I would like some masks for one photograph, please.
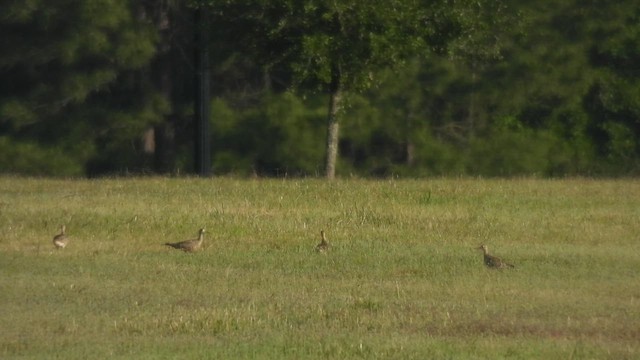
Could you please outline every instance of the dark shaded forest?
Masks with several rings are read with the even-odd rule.
[[[197,172],[197,162],[205,159],[215,175],[412,177],[433,176],[635,176],[640,174],[640,5],[636,1],[566,0],[551,2],[508,1],[327,0],[188,0],[90,0],[32,1],[0,0],[0,173],[45,176],[94,176],[135,174],[188,174]],[[197,115],[204,109],[195,100],[205,83],[207,126],[197,126]],[[196,153],[198,138],[206,142],[206,157]],[[199,69],[206,51],[205,73]]]

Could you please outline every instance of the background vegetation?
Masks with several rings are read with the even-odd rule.
[[[67,0],[55,2],[1,0],[0,9],[0,172],[66,176],[135,173],[189,173],[193,167],[193,66],[194,8],[203,7],[209,15],[211,90],[212,165],[216,174],[313,175],[324,173],[329,98],[341,89],[338,174],[373,176],[405,175],[410,176],[474,174],[490,176],[637,175],[640,165],[639,5],[629,0],[615,2],[564,0],[546,4],[523,1],[433,1],[428,5],[410,1],[309,1],[305,2],[248,0],[220,1]]]
[[[640,228],[640,184],[634,180],[605,181],[583,180],[415,180],[364,181],[192,179],[46,180],[1,177],[0,182],[0,348],[1,358],[259,358],[414,359],[435,358],[636,359],[640,354],[640,298],[638,236]],[[188,254],[161,245],[165,242],[195,237],[200,226],[208,230],[203,252]],[[486,269],[477,246],[482,243],[517,267],[503,271]],[[66,249],[56,251],[50,240],[64,222],[72,240]],[[325,229],[333,249],[326,255],[314,253],[321,229]]]

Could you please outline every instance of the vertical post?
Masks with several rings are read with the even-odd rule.
[[[195,141],[195,171],[198,176],[209,176],[211,173],[211,161],[210,128],[209,122],[210,116],[210,77],[208,41],[209,40],[207,10],[206,8],[197,8],[195,11],[195,40],[195,99],[194,103]]]

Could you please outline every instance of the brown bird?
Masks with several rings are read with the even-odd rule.
[[[165,243],[165,245],[188,252],[192,252],[197,251],[201,247],[204,237],[205,229],[199,229],[199,235],[197,239],[187,240],[179,242],[173,243]]]
[[[57,250],[58,249],[62,249],[66,247],[68,243],[69,239],[65,233],[66,227],[67,226],[63,225],[61,227],[61,232],[53,237],[53,243]]]
[[[321,237],[321,241],[315,248],[316,251],[320,253],[324,253],[328,251],[330,247],[329,243],[327,242],[324,230],[322,230],[320,231]]]
[[[487,246],[483,244],[476,249],[482,250],[484,255],[484,262],[487,267],[500,269],[501,268],[512,268],[515,266],[511,264],[510,264],[495,256],[489,254],[489,251]]]

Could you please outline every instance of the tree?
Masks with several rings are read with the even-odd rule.
[[[638,65],[640,61],[640,7],[633,1],[624,1],[620,2],[600,4],[590,25],[589,32],[594,40],[589,50],[590,63],[601,71],[584,98],[584,104],[591,120],[590,131],[599,156],[603,161],[603,170],[607,173],[636,174],[640,173],[640,71]]]
[[[329,96],[325,164],[325,174],[328,179],[334,178],[339,144],[340,117],[344,92],[359,92],[370,87],[374,82],[374,74],[382,68],[400,63],[409,57],[433,47],[442,47],[459,32],[454,2],[445,0],[426,6],[418,1],[393,0],[381,1],[355,0],[313,0],[304,2],[288,0],[270,1],[260,0],[220,3],[209,1],[200,2],[214,6],[220,16],[211,22],[239,21],[247,28],[252,29],[236,44],[245,44],[257,59],[263,59],[263,66],[269,70],[283,64],[290,69],[294,86],[299,89],[311,89],[327,92]],[[234,29],[240,29],[237,23]]]
[[[141,21],[150,24],[158,38],[155,55],[148,63],[144,70],[141,82],[147,93],[153,94],[164,106],[148,130],[152,135],[154,145],[151,150],[154,158],[154,172],[165,173],[177,171],[177,163],[180,156],[180,148],[185,138],[193,141],[193,131],[189,131],[192,123],[191,118],[183,109],[189,104],[193,104],[194,96],[194,58],[190,55],[193,48],[194,38],[193,13],[183,2],[167,0],[160,1],[143,1],[137,2]],[[187,150],[192,155],[194,146]]]
[[[210,143],[211,139],[209,127],[210,115],[210,76],[208,29],[208,9],[196,8],[194,16],[195,29],[194,44],[195,49],[194,54],[195,62],[195,94],[194,98],[195,146],[194,150],[195,154],[195,169],[197,174],[201,176],[209,176],[211,172],[211,150]]]
[[[442,10],[437,8],[422,9],[417,2],[392,0],[384,1],[348,1],[312,1],[303,3],[283,1],[285,16],[270,37],[277,39],[285,39],[290,44],[289,59],[296,81],[309,84],[328,92],[329,96],[325,167],[325,175],[329,180],[335,177],[339,143],[340,113],[343,106],[343,93],[350,91],[358,92],[370,87],[373,82],[373,74],[382,68],[400,63],[413,54],[424,51],[428,43],[427,37],[436,30],[430,24],[443,20],[437,17],[438,13],[430,10]]]
[[[95,139],[115,128],[130,128],[145,118],[131,115],[149,110],[148,103],[131,104],[130,97],[119,93],[109,97],[104,96],[112,90],[133,89],[126,85],[135,71],[143,67],[155,53],[155,35],[146,23],[137,21],[128,0],[68,0],[56,2],[36,1],[29,2],[3,1],[1,5],[0,30],[2,37],[0,44],[0,127],[3,133],[11,138],[17,149],[32,149],[27,144],[37,143],[37,148],[50,148],[56,153],[74,157],[82,165],[95,154]],[[67,173],[63,168],[59,173]]]

